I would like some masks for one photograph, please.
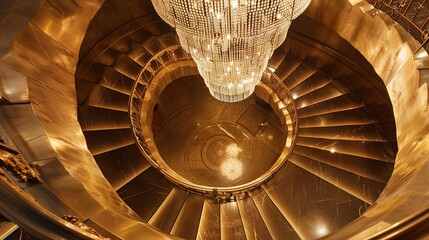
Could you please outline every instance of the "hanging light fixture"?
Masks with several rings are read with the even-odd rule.
[[[285,40],[291,21],[301,14],[308,6],[311,0],[152,0],[155,9],[162,19],[176,29],[182,47],[191,54],[210,92],[216,99],[226,102],[234,102],[242,100],[251,95],[265,70],[274,50],[280,46]]]

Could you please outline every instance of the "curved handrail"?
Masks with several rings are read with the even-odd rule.
[[[260,86],[270,89],[272,92],[270,100],[277,105],[278,110],[282,112],[284,117],[283,123],[288,129],[288,137],[284,149],[276,163],[264,174],[252,181],[241,185],[230,187],[209,187],[192,183],[178,175],[175,171],[168,167],[157,152],[156,147],[152,147],[148,142],[153,143],[153,138],[150,133],[143,131],[143,126],[149,127],[150,123],[142,119],[143,113],[144,100],[147,91],[156,75],[166,66],[181,61],[187,61],[191,60],[190,55],[183,50],[180,45],[176,45],[167,48],[154,55],[145,65],[140,72],[133,86],[129,100],[130,125],[136,142],[139,149],[146,159],[168,179],[188,190],[208,195],[223,196],[247,192],[259,186],[270,178],[273,174],[279,170],[288,157],[295,144],[295,138],[297,134],[298,125],[297,120],[297,111],[293,99],[286,86],[276,75],[268,71],[264,73],[264,77],[261,79]]]
[[[426,16],[424,20],[418,18],[419,13],[429,11],[429,1],[425,0],[421,1],[409,0],[391,1],[393,0],[365,0],[381,11],[385,12],[394,20],[399,24],[412,36],[421,44],[415,51],[416,54],[422,47],[428,52],[429,28],[428,24],[429,20],[429,16]],[[417,7],[412,7],[414,3],[417,3]]]

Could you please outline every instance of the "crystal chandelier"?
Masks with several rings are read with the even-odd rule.
[[[242,100],[251,95],[256,85],[260,80],[274,50],[280,46],[285,40],[291,21],[301,14],[308,6],[311,0],[152,0],[155,9],[162,19],[176,29],[182,47],[189,52],[196,63],[199,71],[208,87],[210,92],[216,99],[226,102],[234,102]]]

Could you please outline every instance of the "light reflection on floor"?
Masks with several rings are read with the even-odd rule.
[[[178,79],[167,87],[162,94],[158,103],[157,122],[152,126],[158,126],[154,134],[156,145],[165,162],[174,170],[183,177],[194,183],[214,187],[225,187],[243,184],[260,176],[274,164],[285,144],[286,133],[282,132],[280,120],[267,105],[258,103],[262,101],[253,96],[246,100],[233,104],[219,102],[211,97],[200,77]]]

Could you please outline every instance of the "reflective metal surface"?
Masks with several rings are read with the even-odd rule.
[[[158,125],[157,130],[154,135],[156,145],[164,161],[177,173],[196,184],[219,188],[244,184],[257,178],[267,171],[274,164],[285,145],[286,136],[280,121],[272,109],[266,109],[257,103],[256,96],[234,104],[228,104],[217,101],[212,98],[200,77],[181,78],[168,85],[161,95],[157,104],[157,117],[152,124]]]
[[[285,45],[275,52],[269,67],[272,72],[289,87],[297,103],[300,130],[295,151],[287,164],[262,187],[236,199],[211,200],[190,192],[179,213],[175,205],[166,225],[171,225],[174,217],[173,233],[183,237],[220,239],[222,234],[247,237],[261,235],[265,238],[316,238],[338,230],[325,238],[336,239],[359,239],[403,236],[424,223],[428,204],[427,174],[428,124],[426,111],[428,102],[427,71],[427,53],[421,51],[414,53],[419,44],[388,16],[381,13],[363,0],[314,0],[308,10],[293,26]],[[28,86],[28,99],[32,105],[3,107],[2,124],[10,127],[11,138],[28,161],[36,163],[48,188],[31,189],[33,195],[45,204],[35,207],[32,199],[13,198],[23,207],[7,213],[23,223],[25,211],[42,217],[41,235],[52,233],[79,234],[78,230],[69,232],[57,215],[69,208],[120,238],[133,239],[141,237],[158,239],[174,237],[159,232],[142,221],[115,193],[116,188],[137,213],[147,219],[161,219],[170,205],[169,199],[182,199],[171,192],[175,187],[160,175],[154,178],[143,178],[152,170],[134,153],[136,145],[128,144],[124,115],[128,109],[128,98],[131,82],[151,56],[174,43],[174,38],[162,35],[172,30],[156,22],[149,1],[106,1],[93,21],[88,24],[103,1],[61,1],[23,2],[22,11],[11,11],[12,15],[23,16],[24,24],[9,18],[6,25],[17,27],[7,35],[2,34],[0,67],[18,73],[19,81],[20,96],[27,96],[24,84]],[[195,71],[190,63],[184,63],[161,73],[171,82],[185,73],[192,75]],[[222,216],[240,216],[241,227],[222,228]],[[79,71],[76,97],[73,78],[78,59],[88,56],[84,69]],[[249,203],[251,197],[259,214],[248,215],[240,206]],[[3,193],[16,193],[16,188],[2,186],[0,193],[8,199]],[[77,123],[76,101],[82,106],[79,112],[82,128]],[[36,229],[37,222],[25,221],[27,229]],[[238,211],[219,211],[235,204]],[[7,77],[3,91],[13,82]],[[96,143],[109,136],[104,145]],[[94,151],[96,163],[87,147]],[[49,197],[48,191],[56,195],[57,199]],[[18,206],[12,200],[6,206]],[[387,181],[387,188],[377,197]],[[100,167],[110,182],[104,179]],[[105,35],[110,39],[103,43]],[[47,214],[46,209],[56,212]],[[85,134],[90,141],[85,143]],[[88,33],[82,42],[88,26]]]

